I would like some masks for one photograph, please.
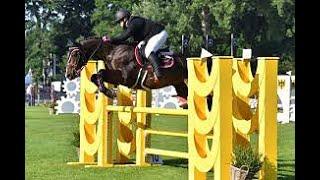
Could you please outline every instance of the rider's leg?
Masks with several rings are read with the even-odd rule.
[[[145,50],[145,57],[147,57],[153,67],[155,73],[158,78],[162,78],[162,74],[160,70],[160,61],[158,57],[156,56],[155,52],[165,43],[168,36],[167,32],[164,30],[159,33],[151,37],[146,45]]]
[[[155,53],[153,52],[151,52],[151,53],[148,58],[148,59],[150,62],[157,77],[160,78],[162,77],[162,72],[160,70],[160,63],[159,59]]]

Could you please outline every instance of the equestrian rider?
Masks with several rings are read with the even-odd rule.
[[[158,23],[148,19],[141,17],[135,16],[131,16],[130,12],[124,9],[120,9],[116,14],[116,22],[121,24],[119,25],[124,29],[123,33],[116,37],[110,38],[104,36],[104,41],[115,44],[120,43],[126,40],[130,37],[133,37],[133,40],[139,42],[138,46],[140,49],[142,45],[145,45],[144,56],[150,61],[153,68],[156,76],[156,80],[161,78],[163,76],[160,70],[160,61],[156,54],[160,47],[166,42],[168,35],[166,31],[164,26]]]

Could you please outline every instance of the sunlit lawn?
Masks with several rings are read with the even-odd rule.
[[[26,123],[26,137],[25,141],[26,145],[26,162],[26,179],[50,179],[59,180],[64,179],[68,180],[73,179],[115,179],[119,180],[124,179],[142,179],[163,180],[168,179],[172,180],[181,179],[188,179],[187,161],[180,159],[168,157],[162,157],[165,163],[161,167],[157,166],[140,168],[138,167],[112,168],[106,169],[100,168],[96,169],[92,168],[85,168],[81,166],[68,166],[66,162],[71,162],[78,161],[78,159],[75,147],[71,143],[73,137],[72,133],[77,115],[49,115],[47,108],[41,107],[26,107],[26,113],[25,117]],[[278,179],[295,179],[295,123],[278,125]],[[178,130],[182,131],[187,129],[187,122],[186,118],[170,116],[155,116],[152,122],[152,128],[167,130]],[[187,151],[187,138],[174,138],[154,135],[152,138],[152,147],[174,150]]]

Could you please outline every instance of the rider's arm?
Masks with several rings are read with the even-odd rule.
[[[118,43],[122,42],[128,39],[132,34],[132,30],[129,28],[127,28],[125,32],[118,36],[113,38],[110,38],[110,42],[115,44]]]
[[[120,43],[126,40],[130,37],[133,36],[134,32],[138,32],[143,30],[143,27],[144,23],[143,19],[139,18],[135,18],[137,19],[133,19],[128,26],[125,32],[118,36],[110,39],[111,43]]]

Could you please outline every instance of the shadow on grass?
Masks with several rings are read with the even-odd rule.
[[[295,178],[295,160],[288,160],[278,159],[278,179],[281,180],[294,180]]]
[[[177,158],[175,159],[167,159],[163,160],[163,165],[173,166],[175,167],[179,167],[188,168],[188,161],[187,159],[183,159]]]
[[[279,159],[278,162],[278,168],[277,179],[280,180],[294,180],[295,178],[295,161],[293,160],[283,160]],[[188,160],[186,159],[182,159],[177,158],[173,159],[169,159],[163,160],[163,165],[166,165],[176,167],[188,168]],[[214,175],[211,173],[206,174],[210,176],[210,177]],[[273,168],[271,167],[270,167],[271,169]],[[212,172],[212,171],[213,170],[209,171]]]

